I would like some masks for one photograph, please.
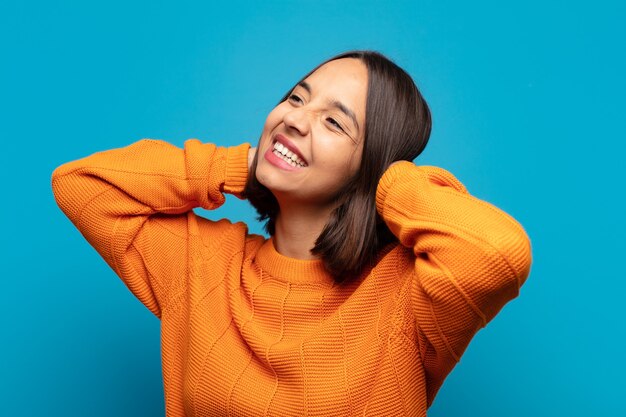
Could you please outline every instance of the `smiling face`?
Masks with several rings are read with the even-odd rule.
[[[274,108],[267,117],[258,148],[256,174],[258,181],[270,190],[279,201],[292,201],[323,206],[331,204],[342,186],[355,174],[359,167],[363,148],[368,77],[366,66],[357,58],[342,58],[324,64],[294,88],[287,99]]]

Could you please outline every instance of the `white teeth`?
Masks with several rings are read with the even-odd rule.
[[[274,149],[273,153],[278,156],[291,165],[295,167],[297,166],[302,167],[306,166],[305,162],[299,158],[296,154],[288,150],[288,148],[278,142],[275,142]]]

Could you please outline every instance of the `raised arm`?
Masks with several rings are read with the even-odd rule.
[[[381,178],[377,191],[377,209],[390,229],[403,245],[412,249],[415,256],[415,268],[411,294],[418,334],[418,345],[428,377],[428,403],[430,404],[445,377],[458,361],[474,334],[495,316],[505,303],[517,296],[520,288],[528,276],[531,263],[531,249],[529,239],[520,224],[507,214],[493,205],[470,195],[462,184],[449,172],[441,168],[429,166],[417,166],[407,160],[392,165]]]
[[[189,235],[194,233],[190,220],[195,223],[193,208],[215,209],[224,203],[224,191],[240,196],[247,180],[249,143],[224,149],[192,138],[184,142],[184,150],[161,140],[143,139],[126,147],[95,153],[84,158],[61,165],[52,173],[52,189],[58,205],[72,222],[143,304],[159,317],[169,295],[181,284],[170,280],[184,276],[186,265],[186,255]],[[216,237],[230,226],[230,222],[223,221],[214,223]]]

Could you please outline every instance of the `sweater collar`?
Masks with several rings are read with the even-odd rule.
[[[317,259],[311,260],[305,260],[287,257],[279,253],[275,248],[273,238],[269,237],[259,249],[256,258],[257,264],[266,272],[272,276],[281,280],[296,284],[322,284],[333,285],[334,281],[333,277],[325,268],[322,260]]]

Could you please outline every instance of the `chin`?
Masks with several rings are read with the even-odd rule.
[[[275,191],[284,191],[285,185],[285,179],[279,177],[276,172],[272,172],[268,169],[266,167],[258,166],[256,172],[256,177],[259,183],[264,186],[274,194],[275,194]]]

